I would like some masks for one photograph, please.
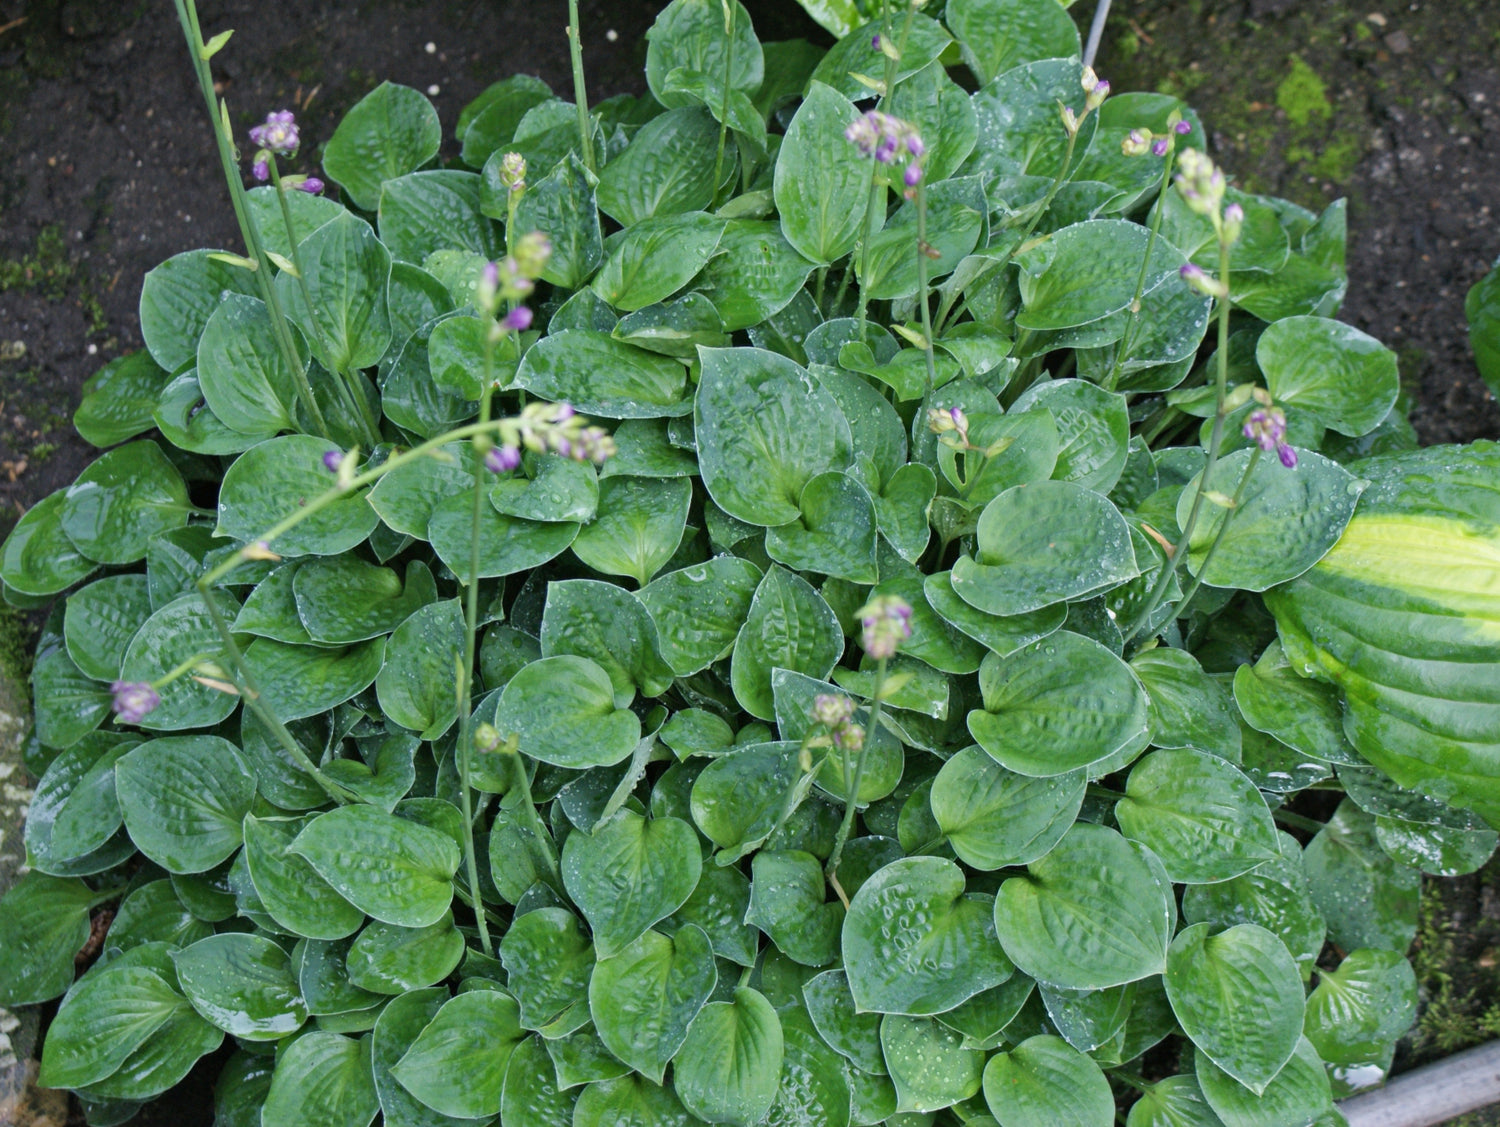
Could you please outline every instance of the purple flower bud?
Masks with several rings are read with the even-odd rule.
[[[161,697],[148,682],[129,682],[117,679],[110,687],[113,695],[112,708],[121,724],[139,724],[142,719],[159,705]]]
[[[1244,212],[1242,207],[1237,203],[1232,203],[1226,206],[1223,216],[1224,220],[1228,223],[1238,224],[1243,223],[1244,217]]]
[[[851,721],[855,710],[853,701],[846,696],[831,694],[819,694],[815,698],[811,714],[813,720],[831,729],[836,728]]]
[[[573,407],[569,403],[563,402],[555,405],[554,413],[554,417],[557,422],[562,422],[572,418],[576,413]]]
[[[1160,158],[1168,154],[1170,144],[1168,138],[1162,137],[1154,140],[1151,147],[1152,154]]]
[[[530,327],[533,319],[532,311],[527,307],[523,305],[516,307],[507,313],[501,323],[504,328],[513,332],[521,332]]]
[[[1181,120],[1176,123],[1173,128],[1176,134],[1181,135],[1186,135],[1190,133],[1192,129],[1191,124],[1185,120]]]
[[[263,183],[269,180],[269,163],[268,159],[257,159],[252,166],[252,174],[255,180]]]
[[[857,612],[861,618],[862,633],[861,644],[870,658],[883,659],[893,656],[901,643],[911,637],[911,606],[897,596],[875,596]]]
[[[871,40],[871,47],[876,50],[880,50],[881,39],[880,34],[875,34]]]
[[[315,176],[308,176],[294,186],[298,189],[312,195],[320,194],[324,190],[325,184],[321,179]]]
[[[1298,457],[1294,448],[1287,444],[1283,444],[1278,447],[1278,456],[1283,466],[1288,469],[1294,469],[1298,463]]]
[[[344,456],[343,451],[336,449],[332,449],[327,451],[323,454],[322,459],[325,468],[331,472],[337,472]]]
[[[903,182],[909,188],[916,188],[922,179],[922,170],[920,165],[914,161],[907,166],[903,175]]]
[[[898,145],[895,139],[890,137],[883,137],[875,149],[873,156],[880,163],[888,164],[893,162],[898,152]]]
[[[831,738],[835,747],[845,751],[859,751],[863,748],[865,740],[865,730],[862,726],[850,723],[841,726],[833,731]]]
[[[1206,272],[1200,267],[1190,262],[1181,266],[1179,270],[1180,276],[1186,281],[1191,282],[1196,279],[1204,277]]]
[[[913,132],[906,137],[906,148],[909,154],[916,158],[922,157],[926,151],[926,147],[920,136]]]
[[[520,466],[522,458],[520,449],[515,446],[506,445],[492,448],[486,453],[485,460],[486,468],[496,474],[513,471]]]
[[[482,284],[492,289],[496,288],[499,284],[499,268],[497,262],[491,261],[486,263],[482,270],[481,279]]]
[[[263,124],[252,128],[249,133],[252,143],[277,155],[290,156],[296,152],[300,144],[299,132],[292,112],[284,110],[270,113]]]

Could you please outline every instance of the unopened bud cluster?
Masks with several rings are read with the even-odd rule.
[[[513,471],[521,465],[523,449],[538,453],[553,453],[576,460],[601,464],[617,451],[611,436],[602,427],[592,426],[567,403],[553,404],[534,402],[522,409],[521,415],[504,428],[504,441],[486,452],[484,458],[486,467],[494,473]]]
[[[273,157],[294,157],[300,147],[300,134],[293,112],[286,110],[271,112],[262,124],[251,128],[249,132],[250,140],[258,149],[252,164],[252,174],[257,181],[264,182],[270,178],[270,167]],[[319,177],[308,175],[293,175],[282,179],[282,186],[314,194],[320,193],[325,185]]]
[[[1181,118],[1180,114],[1175,111],[1169,116],[1167,131],[1159,134],[1149,129],[1139,128],[1132,129],[1121,144],[1122,153],[1126,156],[1138,156],[1149,152],[1156,157],[1165,157],[1174,151],[1177,137],[1189,134],[1192,130],[1191,124]]]
[[[846,139],[858,147],[862,155],[871,156],[881,164],[892,165],[906,159],[902,180],[909,194],[913,192],[922,179],[922,160],[928,149],[913,125],[901,119],[877,110],[871,110],[857,118],[845,131]]]
[[[858,611],[862,629],[861,644],[867,654],[875,659],[886,659],[894,655],[902,642],[910,639],[912,632],[911,622],[912,607],[898,596],[882,595],[873,598]]]
[[[828,730],[829,739],[833,746],[843,751],[860,751],[863,747],[866,734],[864,728],[854,722],[854,702],[847,696],[831,694],[819,694],[815,699],[810,715],[813,720]]]
[[[1109,82],[1098,77],[1091,67],[1085,66],[1082,72],[1080,83],[1085,96],[1083,113],[1078,113],[1070,106],[1059,102],[1059,116],[1070,138],[1076,136],[1089,114],[1099,109],[1109,95],[1111,87]]]
[[[1298,460],[1296,451],[1287,441],[1287,420],[1281,408],[1271,405],[1271,395],[1258,387],[1253,395],[1259,405],[1250,412],[1242,431],[1244,436],[1265,452],[1275,450],[1282,465],[1289,469],[1296,468]]]

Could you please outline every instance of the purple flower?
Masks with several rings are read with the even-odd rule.
[[[1286,441],[1287,425],[1284,413],[1280,408],[1274,407],[1258,408],[1251,411],[1243,428],[1243,434],[1263,451],[1275,450],[1283,466],[1289,469],[1296,467],[1298,460],[1296,452]]]
[[[1298,461],[1298,457],[1294,448],[1288,444],[1282,444],[1278,449],[1278,456],[1283,466],[1288,469],[1294,469],[1297,465]]]
[[[1185,120],[1179,120],[1173,127],[1175,133],[1179,135],[1186,135],[1190,133],[1192,129],[1191,124]]]
[[[299,190],[314,195],[320,194],[325,188],[325,183],[319,178],[315,176],[309,176],[292,186]]]
[[[871,47],[876,50],[880,50],[881,38],[878,33],[871,38]]]
[[[249,132],[250,140],[258,147],[266,149],[278,156],[291,156],[298,150],[300,143],[299,131],[292,112],[284,110],[270,113],[263,124],[252,128]]]
[[[595,464],[602,464],[617,452],[613,438],[602,427],[585,427],[579,433],[578,438],[579,450],[583,458]]]
[[[520,448],[510,445],[503,445],[489,449],[485,457],[485,464],[487,469],[498,474],[515,470],[520,466],[522,457]]]
[[[1137,128],[1131,130],[1121,145],[1122,154],[1126,156],[1138,156],[1147,152],[1151,145],[1151,131]]]
[[[831,729],[837,728],[851,721],[854,713],[854,703],[849,697],[832,694],[820,694],[815,697],[811,715],[813,720]]]
[[[554,414],[554,421],[559,422],[563,422],[574,417],[576,413],[573,407],[569,403],[563,402],[555,405]]]
[[[893,164],[904,154],[918,160],[926,153],[926,147],[913,125],[878,110],[871,110],[857,118],[845,131],[846,139],[857,146],[863,155],[872,156],[880,163]]]
[[[501,322],[503,328],[513,332],[521,332],[530,327],[533,319],[532,311],[527,307],[521,304],[508,312]]]
[[[262,157],[254,162],[252,166],[252,173],[253,177],[256,181],[264,183],[268,180],[270,175],[269,168],[269,159]]]
[[[322,459],[325,468],[331,472],[337,473],[339,469],[344,456],[343,452],[337,449],[331,449],[324,453]]]
[[[1170,147],[1170,143],[1168,138],[1162,137],[1155,139],[1152,143],[1151,150],[1154,156],[1161,157],[1167,155]]]
[[[112,708],[121,724],[137,724],[160,703],[160,696],[150,683],[117,680],[110,686],[113,694]]]
[[[906,167],[903,177],[904,184],[909,188],[914,188],[918,186],[922,178],[922,170],[919,164],[914,161]]]
[[[1195,291],[1206,296],[1222,298],[1228,295],[1228,287],[1223,283],[1195,264],[1189,262],[1180,267],[1179,272],[1183,280]]]
[[[836,748],[845,751],[860,751],[863,747],[865,740],[865,730],[861,725],[846,723],[835,729],[831,734],[831,741]]]
[[[897,596],[875,596],[857,612],[860,616],[862,629],[861,644],[870,658],[883,659],[893,656],[901,643],[911,637],[911,625],[912,607]]]
[[[1244,217],[1244,212],[1242,207],[1237,203],[1231,203],[1225,207],[1223,218],[1227,223],[1243,223]]]

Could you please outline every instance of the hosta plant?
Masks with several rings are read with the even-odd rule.
[[[673,0],[649,34],[645,95],[589,104],[581,71],[568,100],[526,75],[499,81],[460,114],[446,161],[439,115],[418,91],[382,84],[350,110],[313,164],[292,114],[272,112],[239,153],[208,68],[225,41],[179,5],[245,245],[176,255],[147,276],[140,305],[145,347],[91,380],[76,426],[107,453],[22,518],[0,552],[6,598],[52,609],[37,648],[28,872],[0,907],[0,1001],[59,1003],[42,1051],[41,1082],[77,1091],[94,1125],[120,1123],[212,1055],[219,1124],[435,1125],[942,1124],[1289,1127],[1340,1122],[1332,1096],[1383,1074],[1416,1005],[1410,965],[1420,874],[1471,872],[1493,851],[1500,815],[1500,447],[1415,449],[1390,350],[1332,317],[1344,292],[1344,215],[1238,191],[1206,156],[1198,118],[1171,96],[1115,93],[1078,60],[1078,35],[1055,0],[949,0],[942,14],[887,2],[830,49],[760,41],[738,2]],[[99,956],[75,970],[92,926]]]

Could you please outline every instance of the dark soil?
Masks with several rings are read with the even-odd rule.
[[[1500,437],[1500,410],[1474,372],[1461,305],[1500,250],[1500,0],[1117,0],[1097,66],[1118,89],[1165,89],[1188,96],[1210,127],[1214,154],[1250,190],[1275,192],[1316,208],[1343,194],[1350,198],[1349,297],[1341,316],[1397,348],[1424,442]],[[234,247],[238,236],[170,0],[0,0],[0,305],[0,530],[44,495],[70,482],[95,453],[70,428],[82,384],[104,361],[141,346],[136,310],[142,275],[172,254],[198,246]],[[270,109],[296,108],[311,157],[350,104],[384,79],[439,92],[433,97],[449,130],[463,104],[498,77],[528,71],[571,97],[562,0],[305,0],[300,5],[201,0],[204,32],[238,29],[213,71],[242,131]],[[1499,1034],[1500,865],[1479,876],[1430,884],[1415,959],[1424,982],[1425,1019],[1401,1058],[1413,1064]],[[665,0],[583,0],[584,52],[592,99],[641,89],[645,30]],[[136,1123],[189,1127],[210,1121],[211,1069],[198,1069],[179,1093],[146,1109]],[[789,0],[746,0],[763,40],[822,35]],[[1087,21],[1094,3],[1078,0],[1073,11]]]

